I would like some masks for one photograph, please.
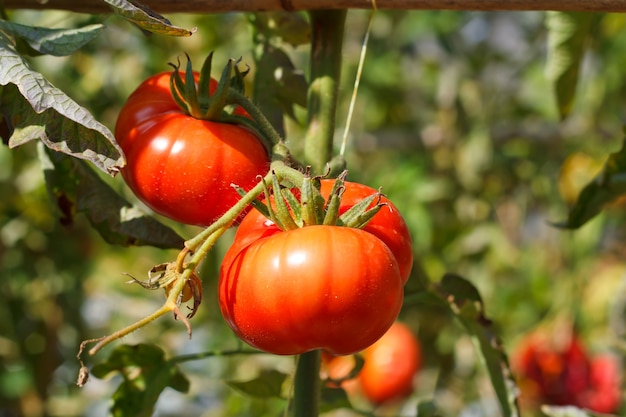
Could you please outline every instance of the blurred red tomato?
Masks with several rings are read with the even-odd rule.
[[[521,342],[512,364],[517,374],[523,403],[532,407],[542,404],[559,405],[570,405],[606,413],[614,412],[620,404],[620,384],[619,367],[616,359],[608,356],[589,357],[579,337],[575,333],[568,336],[549,334],[545,332],[536,332],[531,334]]]
[[[415,375],[421,367],[421,351],[419,343],[412,331],[403,323],[395,322],[389,330],[376,342],[362,352],[364,363],[362,368],[354,378],[350,379],[350,373],[354,368],[356,364],[353,356],[334,356],[324,353],[323,358],[323,367],[328,377],[334,380],[342,380],[340,386],[348,393],[360,392],[372,403],[381,404],[401,399],[411,394]]]

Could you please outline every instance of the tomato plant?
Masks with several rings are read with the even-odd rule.
[[[126,157],[127,164],[121,171],[125,181],[138,198],[156,212],[182,223],[201,225],[210,225],[241,198],[231,185],[249,189],[257,182],[257,176],[265,174],[269,165],[268,153],[257,136],[247,129],[237,125],[195,118],[183,111],[175,101],[170,90],[170,72],[164,72],[146,79],[130,96],[121,110],[116,124],[115,135]],[[211,88],[215,91],[216,81],[211,80]]]
[[[409,230],[403,218],[391,201],[382,195],[380,203],[384,205],[379,212],[365,225],[364,230],[376,236],[386,244],[394,255],[398,264],[403,283],[407,282],[413,263],[412,243]],[[257,239],[261,236],[274,233],[277,229],[273,222],[258,211],[252,210],[242,221],[238,228],[237,235],[240,244],[244,245]],[[377,193],[375,189],[363,184],[345,181],[339,213],[343,214],[363,199]],[[322,179],[320,190],[323,198],[328,199],[333,187],[334,179]]]
[[[420,344],[410,328],[401,322],[395,322],[381,338],[362,352],[364,363],[362,367],[354,378],[348,377],[356,362],[349,356],[337,356],[323,355],[324,367],[328,376],[333,380],[341,380],[340,386],[350,393],[360,393],[373,403],[380,404],[401,399],[409,395],[414,390],[414,379],[421,366],[422,360]]]
[[[235,242],[226,254],[220,271],[219,290],[220,308],[227,323],[240,338],[256,348],[275,354],[299,354],[321,348],[335,354],[348,354],[360,351],[373,343],[386,332],[398,315],[403,299],[403,285],[397,262],[388,247],[374,235],[358,229],[334,226],[314,225],[284,232],[276,228],[269,235],[263,236],[246,246]]]

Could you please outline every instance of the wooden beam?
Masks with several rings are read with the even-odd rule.
[[[217,13],[233,11],[287,11],[333,9],[372,9],[374,1],[379,9],[414,10],[461,10],[484,11],[527,11],[538,10],[609,12],[626,12],[626,0],[144,0],[142,4],[159,13]],[[84,13],[106,13],[112,11],[103,0],[2,0],[6,9],[49,9],[66,10]]]

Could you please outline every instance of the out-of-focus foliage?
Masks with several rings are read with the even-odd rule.
[[[418,275],[437,283],[448,271],[467,278],[479,289],[485,311],[507,350],[513,351],[521,335],[540,325],[560,320],[574,323],[590,351],[601,352],[622,346],[626,327],[624,320],[624,208],[620,200],[576,231],[563,231],[550,225],[567,217],[568,207],[610,154],[621,148],[625,96],[626,16],[602,15],[580,69],[576,99],[563,122],[546,73],[547,36],[544,13],[378,12],[375,17],[346,154],[350,178],[382,189],[402,212],[413,234],[417,264],[407,287],[407,298],[415,289]],[[79,340],[103,335],[146,315],[161,305],[162,295],[125,284],[124,272],[139,276],[156,264],[171,260],[177,252],[148,248],[109,247],[80,216],[70,225],[60,226],[54,216],[55,205],[49,201],[34,146],[28,144],[17,149],[0,148],[0,285],[2,320],[0,324],[0,416],[104,416],[120,379],[91,379],[80,391],[74,384],[79,365],[75,357]],[[13,12],[13,21],[47,27],[79,27],[100,22],[107,26],[97,38],[69,57],[37,57],[30,60],[32,66],[110,129],[126,96],[147,76],[166,69],[186,52],[197,62],[213,50],[216,63],[239,57],[251,65],[258,58],[252,49],[253,32],[246,14],[170,16],[176,27],[198,27],[187,39],[146,34],[118,17],[90,16],[56,12]],[[378,415],[426,415],[500,416],[496,397],[470,337],[442,307],[409,302],[400,316],[417,332],[424,348],[425,368],[419,375],[416,392],[404,403],[377,409]],[[186,394],[165,388],[154,409],[157,416],[276,416],[285,407],[285,400],[249,398],[222,381],[252,381],[272,368],[284,376],[293,374],[293,359],[254,354],[210,355],[178,364],[191,383]],[[240,346],[221,320],[215,300],[216,270],[230,238],[224,237],[201,270],[206,296],[194,321],[193,339],[189,342],[184,326],[168,317],[155,322],[123,343],[159,342],[169,357],[197,352],[233,350]],[[342,129],[368,14],[357,10],[348,14],[338,128]],[[302,110],[295,106],[285,129],[294,149],[302,135]],[[307,73],[307,47],[298,43],[281,46],[297,67]],[[103,180],[132,200],[120,178]],[[186,238],[197,230],[170,225]],[[89,366],[105,359],[107,351],[87,360]],[[356,400],[358,408],[372,411],[372,405]]]

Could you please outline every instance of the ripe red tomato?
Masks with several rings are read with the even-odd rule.
[[[421,366],[421,351],[420,346],[413,332],[404,323],[396,322],[378,341],[364,351],[364,357],[365,363],[358,376],[364,395],[371,401],[378,404],[405,397],[413,391],[414,376]]]
[[[589,372],[589,358],[580,340],[576,337],[567,338],[560,340],[552,340],[551,335],[541,332],[535,332],[522,342],[513,363],[514,368],[519,374],[523,400],[533,402],[543,402],[554,405],[574,405],[573,401],[586,391]]]
[[[410,329],[404,324],[396,321],[381,338],[362,352],[364,361],[363,366],[354,379],[345,379],[354,368],[356,363],[353,356],[334,356],[323,353],[322,358],[322,368],[327,376],[335,380],[342,380],[341,387],[349,394],[361,393],[369,400],[377,405],[404,398],[412,392],[414,387],[414,378],[421,366],[421,349],[418,341]]]
[[[240,338],[252,346],[270,353],[287,355],[298,354],[317,349],[323,349],[334,354],[349,354],[362,350],[373,343],[385,333],[397,317],[403,300],[403,284],[395,258],[389,249],[380,239],[364,231],[345,227],[317,225],[284,232],[277,231],[244,246],[235,241],[225,256],[220,272],[219,289],[220,308],[227,323]]]
[[[535,407],[539,404],[545,403],[555,405],[572,405],[603,413],[615,412],[619,406],[621,397],[619,363],[612,357],[604,355],[592,358],[586,352],[581,340],[576,334],[558,340],[543,332],[535,332],[522,341],[512,364],[518,375],[522,402],[531,407]]]
[[[156,212],[180,222],[205,226],[211,224],[240,199],[239,195],[230,185],[235,184],[245,189],[251,188],[256,184],[258,175],[265,175],[269,166],[269,156],[259,139],[250,131],[240,126],[197,119],[184,113],[172,98],[169,83],[171,73],[165,72],[153,76],[144,81],[130,96],[119,114],[115,130],[115,136],[125,154],[127,163],[121,172],[127,184],[140,200]],[[214,79],[211,88],[216,88]]]
[[[385,243],[394,255],[398,264],[403,283],[407,282],[413,263],[413,257],[411,237],[407,225],[396,207],[384,195],[381,200],[385,204],[381,209],[363,229],[377,237]],[[252,210],[244,219],[239,226],[237,236],[242,245],[257,240],[259,236],[275,233],[277,229],[276,225],[256,210]],[[363,199],[377,193],[375,189],[362,184],[346,181],[340,209],[341,215]],[[322,179],[320,192],[326,200],[333,188],[334,180],[328,179]]]

